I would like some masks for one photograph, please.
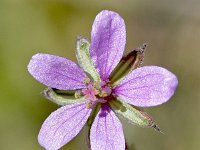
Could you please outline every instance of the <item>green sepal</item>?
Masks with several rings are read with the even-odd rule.
[[[126,119],[129,123],[142,127],[151,127],[155,129],[155,130],[160,132],[160,130],[158,126],[155,123],[151,116],[150,116],[145,112],[142,110],[141,110],[138,108],[128,104],[129,103],[122,102],[124,101],[118,98],[115,100],[113,100],[110,102],[109,103],[111,107],[111,108],[117,115],[122,117]]]
[[[67,105],[69,104],[78,103],[86,101],[85,97],[78,98],[76,99],[73,94],[72,96],[72,93],[74,92],[70,91],[68,92],[66,91],[65,93],[61,93],[59,90],[58,92],[60,92],[60,93],[54,92],[57,90],[53,90],[52,88],[48,88],[46,89],[42,92],[40,93],[43,95],[49,100],[61,106]]]
[[[109,79],[112,84],[115,85],[119,82],[120,79],[133,70],[141,66],[142,63],[144,58],[144,51],[147,45],[148,44],[142,44],[144,45],[140,47],[135,49],[127,54],[128,55],[123,56],[121,60],[115,69],[110,76]]]
[[[101,104],[96,104],[96,107],[95,105],[91,113],[89,119],[88,117],[87,123],[85,127],[86,133],[86,141],[89,149],[90,147],[91,149],[90,138],[90,130],[93,122],[95,118],[101,107]]]
[[[94,107],[89,118],[88,117],[87,125],[91,127],[92,124],[95,118],[101,107],[101,104],[99,103],[97,103],[95,107],[94,105]]]
[[[90,44],[87,39],[82,36],[80,36],[77,38],[76,49],[76,56],[79,64],[82,69],[88,74],[90,75],[95,82],[100,82],[100,77],[91,59],[89,51],[90,45]]]

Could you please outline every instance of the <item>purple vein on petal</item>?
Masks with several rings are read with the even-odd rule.
[[[87,115],[88,115],[89,111],[84,115],[84,116],[77,124],[73,129],[72,127],[72,131],[76,128],[77,128],[78,125],[84,120]],[[66,139],[67,133],[63,138],[62,142],[63,140],[64,142],[65,137]]]
[[[133,96],[138,98],[136,99],[145,100],[149,100],[151,98],[146,96],[148,95],[136,95],[136,94]],[[134,98],[128,95],[122,94],[124,93],[119,93],[120,95],[128,98],[132,99]]]
[[[106,143],[104,148],[105,150],[108,142],[108,140],[107,127],[106,121],[106,117],[104,117],[105,121],[104,122],[105,131],[106,137]]]
[[[58,149],[71,140],[78,134],[86,122],[88,118],[91,111],[91,109],[86,108],[86,102],[83,102],[83,103],[67,105],[60,108],[54,112],[47,118],[43,124],[39,134],[38,137],[39,142],[43,147],[47,149],[52,150]]]
[[[76,104],[78,105],[74,105],[74,106],[69,108],[68,110],[70,110],[78,106],[81,106],[82,104]],[[61,112],[57,118],[58,119],[60,119],[65,112],[63,110],[62,114]],[[54,125],[50,126],[52,127],[56,125],[55,123]],[[83,104],[83,108],[85,107]],[[79,110],[82,111],[84,109]],[[75,112],[76,114],[78,113],[76,112]],[[74,116],[74,115],[73,114],[73,116]],[[69,119],[70,119],[70,118],[69,117]]]
[[[101,107],[101,110],[97,115],[92,125],[90,134],[91,146],[92,150],[124,150],[125,148],[125,143],[122,126],[120,122],[113,112],[110,109],[108,105],[107,106],[103,106],[104,108],[102,109]]]
[[[100,122],[99,124],[100,117],[98,117],[97,123],[98,121],[96,129],[96,138],[95,139],[97,144],[97,138],[98,132],[97,134],[99,127]]]
[[[71,90],[83,88],[86,86],[83,82],[84,78],[88,77],[87,76],[81,68],[76,64],[74,62],[63,57],[47,54],[35,54],[30,61],[28,65],[28,70],[33,77],[40,82],[49,87],[50,87],[62,90]]]
[[[92,27],[91,38],[91,44],[90,51],[91,57],[100,75],[103,80],[107,80],[107,79],[112,71],[119,62],[123,54],[126,39],[125,32],[125,25],[123,20],[117,13],[105,10],[104,10],[97,15],[95,19]]]
[[[81,82],[75,78],[73,78],[64,74],[57,72],[55,72],[56,74],[61,75],[68,78],[69,79],[74,81]],[[51,73],[46,73],[47,75],[51,75]]]
[[[141,80],[146,78],[147,77],[152,76],[156,76],[157,75],[161,77],[161,75],[157,73],[153,74],[148,74],[144,76],[140,76],[130,79],[132,80],[127,80],[127,81],[122,83],[120,82],[117,86],[117,88],[121,87],[128,83],[133,82],[136,80]],[[126,86],[125,89],[127,89]],[[133,71],[134,71],[134,70],[133,69]],[[123,80],[123,79],[122,78],[122,80]]]
[[[79,110],[79,111],[74,113],[71,117],[65,120],[57,129],[57,131],[56,129],[53,135],[55,135],[60,127],[62,126],[69,120],[80,112],[84,110],[82,109],[83,110]],[[74,129],[73,127],[72,129]]]
[[[111,34],[111,30],[112,29],[108,28],[109,32],[108,30],[108,36],[107,34],[108,38],[108,43],[107,46],[108,44],[108,49],[110,49],[110,38],[109,38]],[[106,64],[104,66],[104,73],[107,74],[107,70],[106,69],[108,65],[108,59],[104,59],[106,60]],[[109,23],[110,25],[108,26],[112,26],[111,25],[112,20],[110,19]],[[108,58],[108,51],[106,51],[106,56],[107,54],[106,58]],[[111,16],[108,17],[111,18]],[[103,76],[104,80],[105,80],[105,79]]]
[[[163,68],[155,66],[145,66],[147,67],[142,67],[134,70],[123,78],[119,83],[119,84],[114,87],[113,92],[119,97],[128,103],[136,106],[147,107],[159,105],[169,100],[174,93],[175,90],[178,83],[178,81],[175,75],[169,71]]]
[[[116,52],[113,58],[112,59],[113,61],[111,62],[113,62],[117,55],[118,55],[119,51],[119,49],[116,49]],[[112,70],[114,64],[112,63],[110,66],[108,72],[108,73],[113,71]],[[120,34],[119,36],[121,36]],[[116,29],[115,28],[115,30],[116,30]]]
[[[117,128],[114,122],[113,116],[111,116],[113,125],[114,125],[115,129],[116,132],[117,130]]]
[[[53,136],[55,136],[57,132],[60,128],[62,126],[70,119],[80,112],[84,110],[83,109],[79,110],[81,111],[75,112],[75,114],[74,114],[69,118],[64,121],[58,128],[54,131]],[[50,126],[50,130],[51,129],[58,123],[54,123],[56,124]],[[60,119],[62,114],[65,112],[63,112],[58,116],[60,117],[56,119]],[[74,109],[72,108],[77,107],[75,106],[70,108],[67,110]],[[53,137],[48,140],[50,141],[54,139],[54,138]],[[46,135],[47,135],[47,134],[46,133]]]

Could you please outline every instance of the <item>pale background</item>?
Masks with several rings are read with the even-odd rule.
[[[140,46],[144,41],[149,43],[145,56],[144,65],[156,65],[164,67],[176,74],[179,80],[179,85],[176,93],[170,101],[163,105],[156,107],[146,109],[154,118],[165,134],[160,134],[151,129],[143,129],[123,122],[125,134],[130,150],[196,150],[200,149],[200,121],[199,117],[200,113],[200,47],[200,0],[188,0],[0,0],[0,105],[0,150],[40,150],[42,149],[37,142],[37,136],[42,123],[49,114],[58,107],[41,96],[40,93],[45,87],[33,79],[27,71],[27,65],[33,54],[40,52],[45,53],[49,53],[69,58],[75,61],[75,44],[76,36],[83,35],[90,38],[91,25],[97,13],[104,9],[109,9],[117,12],[125,19],[127,30],[127,38],[126,51],[131,50],[136,47]],[[63,150],[87,150],[84,138],[83,132],[64,147]]]

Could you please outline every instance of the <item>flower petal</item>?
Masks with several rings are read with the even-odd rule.
[[[93,24],[91,34],[91,44],[90,51],[91,57],[101,77],[104,81],[108,79],[109,76],[113,70],[117,65],[122,57],[124,51],[126,40],[126,32],[124,20],[116,13],[111,11],[103,10],[105,11],[100,12],[96,17]]]
[[[107,105],[104,105],[101,109],[101,110],[97,115],[92,125],[90,132],[91,149],[94,150],[124,150],[125,148],[125,142],[122,125],[121,124],[119,120],[114,113]]]
[[[91,112],[91,109],[86,108],[86,103],[79,103],[81,104],[77,104],[67,105],[60,108],[54,112],[46,119],[41,128],[40,132],[38,136],[38,140],[41,146],[48,150],[56,150],[60,148],[71,140],[78,134],[85,124]]]
[[[32,57],[32,58],[28,66],[28,70],[33,77],[40,82],[50,87],[63,90],[72,90],[77,89],[84,88],[86,87],[83,81],[87,77],[86,75],[81,68],[73,62],[72,61],[62,57],[46,54],[37,54]]]
[[[159,105],[169,100],[174,93],[176,89],[178,82],[178,81],[175,75],[167,70],[163,68],[155,66],[145,66],[147,67],[142,67],[132,71],[131,73],[124,77],[121,81],[114,89],[115,94],[121,98],[126,102],[136,106],[146,107]]]

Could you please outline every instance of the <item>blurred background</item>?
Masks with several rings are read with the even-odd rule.
[[[175,94],[171,100],[163,105],[156,107],[146,109],[147,112],[152,115],[165,134],[160,134],[151,129],[143,129],[123,122],[127,142],[130,150],[196,150],[200,149],[200,121],[199,117],[200,113],[200,54],[200,0],[96,0],[0,0],[0,102],[0,150],[42,150],[37,141],[37,136],[43,122],[48,115],[58,107],[41,96],[40,93],[45,87],[32,78],[27,71],[27,65],[33,54],[38,53],[49,53],[66,57],[75,61],[75,43],[77,35],[83,35],[90,38],[91,26],[95,17],[101,10],[106,9],[112,10],[118,12],[125,20],[127,31],[127,37],[126,52],[130,51],[145,42],[149,43],[145,56],[144,65],[155,65],[164,67],[176,74],[179,80],[179,85]],[[81,132],[78,136],[63,148],[63,150],[88,150],[85,141],[85,133]]]

